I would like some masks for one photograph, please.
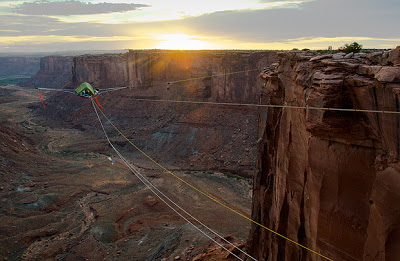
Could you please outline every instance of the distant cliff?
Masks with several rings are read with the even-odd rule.
[[[37,74],[32,77],[28,81],[23,84],[24,86],[35,87],[60,88],[67,84],[71,82],[72,78],[72,73],[73,57],[67,56],[48,56],[40,59],[40,69]]]
[[[319,110],[264,108],[259,111],[259,138],[257,168],[254,185],[252,219],[334,260],[400,260],[400,114],[328,111]],[[399,99],[400,87],[400,47],[391,51],[366,54],[332,54],[316,56],[313,52],[289,52],[278,54],[279,66],[266,70],[262,77],[268,82],[263,91],[261,104],[367,109],[385,111],[400,111]],[[249,238],[250,253],[260,260],[323,260],[318,256],[276,236],[266,230],[253,225]]]
[[[72,78],[72,84],[75,88],[83,82],[88,82],[92,84],[97,88],[105,88],[121,86],[125,86],[128,84],[127,61],[126,54],[105,54],[103,55],[88,55],[78,56],[73,59]]]
[[[139,86],[140,89],[157,88],[155,85],[162,83],[162,89],[165,89],[165,81],[173,81],[191,78],[199,78],[199,79],[182,82],[176,85],[175,90],[178,90],[174,93],[180,97],[195,98],[201,98],[214,101],[237,102],[254,102],[258,100],[261,81],[256,76],[258,73],[257,69],[261,69],[266,66],[276,61],[276,52],[263,51],[150,51],[140,52],[132,51],[128,53],[128,70],[130,78],[128,79],[130,86]],[[243,73],[233,74],[228,73],[244,71]],[[200,78],[199,77],[210,76],[209,78]],[[217,75],[227,74],[222,76]]]
[[[264,51],[178,51],[146,50],[144,51],[131,51],[125,54],[105,55],[92,55],[78,56],[73,59],[72,82],[67,87],[73,89],[82,82],[87,81],[97,88],[105,88],[123,86],[128,86],[132,88],[103,95],[99,100],[105,110],[125,133],[154,157],[162,161],[183,168],[210,169],[223,170],[249,176],[253,175],[256,153],[256,108],[243,106],[239,107],[174,103],[149,101],[139,101],[134,98],[179,100],[210,101],[248,103],[257,103],[262,82],[258,75],[263,68],[276,61],[276,52]],[[65,95],[46,102],[51,106],[56,106],[54,113],[64,116],[69,114],[69,120],[78,126],[89,129],[98,124],[91,104],[86,101]],[[166,89],[167,82],[190,79],[188,78],[198,78],[171,84],[171,91]],[[127,142],[119,139],[121,145],[128,146]],[[108,151],[105,139],[102,147]],[[82,108],[78,112],[75,108]]]
[[[210,99],[216,101],[252,102],[258,100],[260,80],[256,77],[260,69],[276,61],[276,52],[268,51],[179,51],[157,50],[144,50],[142,51],[130,51],[124,54],[87,55],[74,57],[72,86],[78,86],[81,82],[86,81],[100,88],[123,86],[130,86],[137,91],[159,89],[164,90],[167,82],[192,78],[200,78],[195,80],[186,81],[176,84],[177,94],[181,97]],[[228,73],[244,71],[245,72],[231,75]],[[217,76],[221,74],[228,74],[221,77]],[[208,79],[200,77],[210,76]]]
[[[38,72],[39,68],[39,62],[40,58],[36,57],[0,57],[0,77],[21,76],[30,76],[34,75]]]

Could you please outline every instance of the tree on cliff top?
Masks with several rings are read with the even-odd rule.
[[[359,50],[361,50],[363,46],[359,44],[356,42],[355,42],[351,44],[345,44],[345,46],[343,47],[341,47],[337,50],[347,53],[352,53],[350,52],[357,53],[361,51]]]

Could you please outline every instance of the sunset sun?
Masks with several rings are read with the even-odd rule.
[[[400,260],[400,0],[67,0],[0,0],[0,260],[194,260],[267,261]]]
[[[156,48],[163,49],[188,50],[211,49],[211,44],[205,41],[199,40],[206,37],[204,37],[192,36],[184,34],[165,34],[167,35],[162,35],[155,37],[160,40],[160,44]]]

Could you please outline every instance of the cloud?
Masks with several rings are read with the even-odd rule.
[[[26,2],[14,8],[14,12],[21,14],[30,15],[45,15],[54,16],[61,15],[65,16],[74,15],[101,14],[104,13],[125,12],[135,10],[139,8],[145,7],[149,7],[149,5],[139,4],[115,3],[95,3],[95,4],[71,0],[69,1],[54,2],[44,1]]]
[[[97,41],[93,39],[89,41],[76,41],[70,42],[63,38],[59,38],[58,41],[43,42],[41,43],[36,41],[32,42],[26,41],[19,41],[11,43],[6,43],[0,42],[0,52],[53,52],[62,51],[85,50],[114,50],[118,49],[120,50],[129,48],[131,46],[138,46],[138,48],[144,49],[149,43],[144,39],[137,39],[114,41],[105,41],[101,38]]]
[[[55,18],[42,16],[22,15],[2,15],[1,18],[3,22],[0,25],[0,36],[6,36],[13,37],[31,35],[45,36],[50,35],[71,36],[75,35],[94,36],[111,36],[122,35],[122,33],[115,27],[93,23],[64,23]]]
[[[188,16],[182,19],[164,21],[144,22],[122,21],[117,24],[113,24],[108,20],[103,18],[106,14],[93,16],[98,21],[88,22],[77,22],[74,16],[68,16],[68,21],[59,18],[34,15],[1,15],[0,32],[0,37],[8,37],[0,39],[0,48],[6,48],[40,50],[63,48],[69,48],[74,49],[93,45],[93,49],[132,48],[157,48],[163,40],[159,36],[165,34],[182,34],[206,37],[198,40],[213,44],[215,48],[238,49],[280,49],[305,48],[325,48],[330,45],[336,48],[350,42],[356,41],[368,48],[372,47],[381,48],[394,47],[400,44],[397,25],[400,24],[400,0],[383,0],[379,1],[367,0],[303,0],[289,8],[280,8],[261,10],[234,10],[217,12],[196,16]],[[146,8],[142,11],[147,13],[151,8]],[[124,13],[128,18],[131,13]],[[1,41],[8,43],[2,46]],[[261,0],[265,2],[272,2],[267,0]],[[283,2],[296,2],[291,0]]]
[[[246,42],[283,42],[289,39],[295,39],[307,37],[312,38],[322,37],[326,38],[345,37],[397,38],[399,37],[397,25],[400,23],[400,1],[383,0],[379,1],[365,0],[317,0],[301,4],[299,8],[291,8],[263,10],[252,10],[230,11],[218,12],[197,17],[187,18],[182,22],[196,33],[201,32],[206,35],[223,37],[232,40]],[[181,21],[174,21],[175,25],[181,24]]]

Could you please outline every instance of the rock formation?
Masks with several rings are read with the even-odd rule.
[[[60,88],[70,82],[72,77],[72,67],[73,57],[67,56],[47,56],[40,59],[40,68],[39,72],[28,81],[23,84],[25,86],[29,86],[47,88]]]
[[[253,102],[258,99],[261,80],[254,76],[258,74],[258,70],[276,61],[276,52],[266,51],[181,51],[155,50],[144,50],[142,51],[130,51],[124,54],[88,55],[74,57],[72,88],[85,80],[100,88],[123,86],[131,85],[134,91],[154,89],[161,87],[164,91],[167,82],[171,82],[193,78],[200,78],[196,80],[185,81],[175,84],[179,90],[179,98],[202,98],[206,100],[233,102]],[[216,77],[220,74],[230,73],[244,71],[244,73]],[[209,75],[209,78],[202,78]],[[158,89],[155,93],[159,93]]]
[[[72,83],[73,87],[77,86],[83,82],[89,82],[95,86],[100,88],[105,87],[109,87],[126,86],[128,81],[127,67],[126,54],[108,54],[104,55],[88,55],[78,56],[74,58],[73,63],[72,76],[73,74]]]
[[[261,69],[276,61],[276,52],[264,51],[182,51],[145,50],[147,51],[131,51],[125,54],[105,55],[87,55],[74,57],[72,82],[64,88],[75,88],[82,82],[87,81],[97,88],[106,88],[124,86],[130,86],[132,88],[103,95],[99,100],[108,114],[113,117],[118,126],[142,148],[161,161],[177,165],[182,168],[215,169],[233,172],[243,175],[251,176],[255,165],[256,149],[256,107],[239,107],[173,103],[135,100],[136,98],[178,100],[209,101],[247,103],[257,103],[262,80],[257,76]],[[92,130],[98,123],[91,104],[86,101],[63,94],[46,102],[50,106],[57,106],[50,110],[64,119],[67,114],[70,121],[77,126]],[[188,81],[173,82],[170,90],[166,90],[167,82],[184,80],[190,78],[199,78]],[[120,139],[121,145],[129,146],[127,142]],[[105,139],[103,149],[108,150]],[[228,73],[246,71],[236,74]]]
[[[40,58],[36,57],[0,57],[0,77],[21,76],[30,76],[34,75],[38,72],[39,68],[39,62]]]
[[[306,109],[264,108],[259,111],[259,138],[257,168],[254,184],[252,219],[334,260],[400,260],[400,114],[329,111]],[[260,76],[268,82],[262,93],[261,104],[367,109],[385,111],[400,111],[399,99],[400,83],[400,46],[393,51],[352,54],[319,55],[311,52],[292,51],[278,54],[279,65],[266,71]],[[318,256],[253,224],[249,237],[249,251],[260,260],[324,260]]]
[[[170,82],[184,79],[201,77],[197,80],[192,80],[175,84],[180,98],[199,98],[205,100],[232,102],[253,102],[258,100],[260,81],[252,76],[257,75],[257,69],[260,69],[276,61],[276,52],[236,51],[142,51],[144,52],[130,51],[128,55],[129,84],[132,86],[140,86],[140,88],[148,88],[156,84]],[[221,74],[236,72],[245,71],[244,73],[235,74],[216,77]],[[205,76],[211,76],[208,78],[200,78]]]
[[[0,87],[0,260],[160,260],[164,258],[171,260],[179,256],[181,260],[189,260],[202,253],[209,243],[209,239],[199,232],[176,214],[156,196],[115,157],[116,164],[111,165],[107,157],[97,149],[104,136],[96,136],[96,125],[91,125],[91,130],[86,132],[71,128],[70,124],[65,128],[60,128],[48,117],[52,111],[50,105],[39,110],[47,114],[43,118],[32,112],[31,104],[37,100],[37,90],[15,86]],[[226,211],[217,204],[211,204],[206,200],[199,200],[199,195],[193,192],[192,188],[178,183],[174,177],[163,172],[162,170],[141,169],[142,174],[150,179],[153,184],[194,216],[206,224],[213,224],[221,234],[243,239],[249,230],[249,224],[243,225],[240,216],[225,219]],[[230,206],[244,213],[250,213],[250,186],[247,180],[232,179],[221,173],[185,170],[174,172],[195,186],[202,188],[206,187],[208,192],[218,198],[229,198],[231,202]],[[125,156],[132,158],[123,147]],[[99,150],[106,152],[108,156],[111,150]],[[135,164],[143,161],[133,159]],[[118,140],[113,140],[119,148]],[[48,127],[49,123],[56,127]]]

